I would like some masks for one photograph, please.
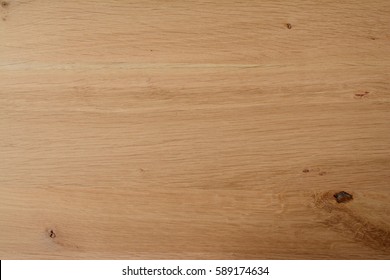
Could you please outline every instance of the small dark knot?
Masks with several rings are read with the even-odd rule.
[[[350,194],[344,191],[340,191],[342,192],[339,192],[335,194],[334,195],[335,198],[338,203],[343,203],[348,202],[353,199],[353,196]]]
[[[55,238],[56,236],[55,232],[52,230],[50,230],[49,233],[49,237],[51,238]]]

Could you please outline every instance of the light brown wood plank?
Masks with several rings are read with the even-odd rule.
[[[150,259],[157,258],[244,259],[389,259],[390,252],[390,3],[384,0],[366,1],[262,1],[55,1],[3,1],[0,10],[0,259]],[[332,194],[340,191],[351,193],[354,200],[338,204]]]

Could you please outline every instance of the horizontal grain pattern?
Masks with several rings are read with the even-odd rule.
[[[369,50],[373,47],[385,46],[389,35],[387,15],[390,8],[384,1],[364,4],[360,1],[355,5],[347,5],[333,2],[329,3],[312,5],[311,1],[294,4],[266,2],[251,4],[245,1],[227,1],[223,4],[210,2],[186,3],[137,2],[133,3],[122,2],[117,4],[110,2],[91,1],[80,3],[73,1],[61,2],[37,1],[8,8],[9,20],[3,22],[3,32],[7,35],[6,48],[2,53],[3,59],[16,61],[31,60],[66,62],[73,61],[104,61],[107,57],[109,62],[133,61],[166,62],[228,62],[246,61],[250,63],[254,61],[263,62],[288,60],[297,62],[302,58],[310,56],[320,60],[323,56],[329,57],[333,55],[352,60],[373,55]],[[356,41],[356,37],[349,38],[354,32],[359,39],[365,32],[367,36]],[[290,21],[294,27],[290,30],[286,29],[285,24]],[[13,27],[11,18],[13,14],[18,20]],[[359,41],[371,47],[363,50]],[[13,47],[27,48],[26,51],[16,51]],[[221,11],[216,14],[202,13],[206,11]],[[23,28],[23,19],[29,21]],[[301,40],[309,35],[311,40]],[[382,54],[387,49],[382,47]],[[371,40],[372,36],[379,40]]]
[[[346,2],[301,0],[296,2],[227,0],[219,2],[205,1],[83,1],[10,0],[0,10],[0,258],[47,259],[151,259],[155,258],[244,259],[388,259],[390,250],[389,189],[390,175],[390,64],[389,47],[390,5],[384,0]],[[354,199],[346,204],[337,204],[332,194],[343,190],[352,193]]]

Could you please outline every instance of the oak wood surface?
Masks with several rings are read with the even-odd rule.
[[[0,5],[0,259],[377,259],[390,259],[390,2],[385,0],[362,1],[308,0],[286,1],[263,0],[181,1],[116,0],[96,1],[3,0]],[[333,195],[341,190],[354,195],[348,203],[337,203]]]

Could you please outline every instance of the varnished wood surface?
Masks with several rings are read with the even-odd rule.
[[[390,2],[385,0],[327,1],[302,0],[292,1],[154,1],[96,0],[76,1],[4,0],[0,6],[0,259],[297,259],[389,259],[390,252]],[[337,203],[332,194],[343,190],[354,196],[348,203]]]

